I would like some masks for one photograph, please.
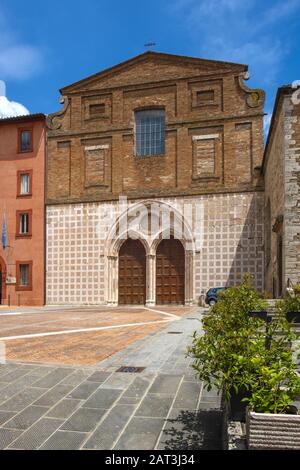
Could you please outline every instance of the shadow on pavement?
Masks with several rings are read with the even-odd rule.
[[[222,411],[213,409],[211,410],[201,410],[196,412],[190,411],[180,411],[176,417],[167,419],[167,424],[160,442],[159,448],[169,450],[218,450],[222,449]]]

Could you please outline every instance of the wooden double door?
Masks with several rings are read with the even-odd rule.
[[[183,246],[179,240],[173,239],[162,240],[158,246],[156,256],[156,304],[184,304],[185,298],[185,255]],[[146,302],[146,253],[143,244],[138,240],[127,239],[122,245],[119,254],[119,305],[144,305]]]

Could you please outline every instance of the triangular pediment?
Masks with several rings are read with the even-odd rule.
[[[247,70],[247,66],[242,64],[209,60],[161,53],[149,51],[101,72],[86,78],[61,89],[61,94],[66,94],[80,91],[91,90],[142,83],[150,83],[176,79],[210,75],[230,72],[239,74]]]

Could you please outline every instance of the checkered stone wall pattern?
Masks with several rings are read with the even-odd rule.
[[[263,275],[263,266],[264,260],[263,247],[264,241],[263,192],[251,192],[240,194],[220,194],[192,197],[153,199],[153,202],[168,204],[181,214],[192,232],[194,244],[193,253],[193,280],[186,276],[186,282],[193,282],[193,302],[197,303],[201,295],[205,294],[209,287],[216,286],[233,285],[239,282],[245,273],[251,273],[254,277],[255,286],[262,291],[264,282]],[[106,239],[113,225],[123,211],[118,202],[106,202],[53,205],[47,206],[47,304],[106,304],[108,300],[108,264],[107,247],[110,241]],[[128,203],[129,207],[138,204],[136,200]]]

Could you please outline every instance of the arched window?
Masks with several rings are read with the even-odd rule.
[[[165,151],[165,111],[162,109],[150,109],[146,110],[135,111],[136,139],[136,155],[139,156],[164,155]]]

